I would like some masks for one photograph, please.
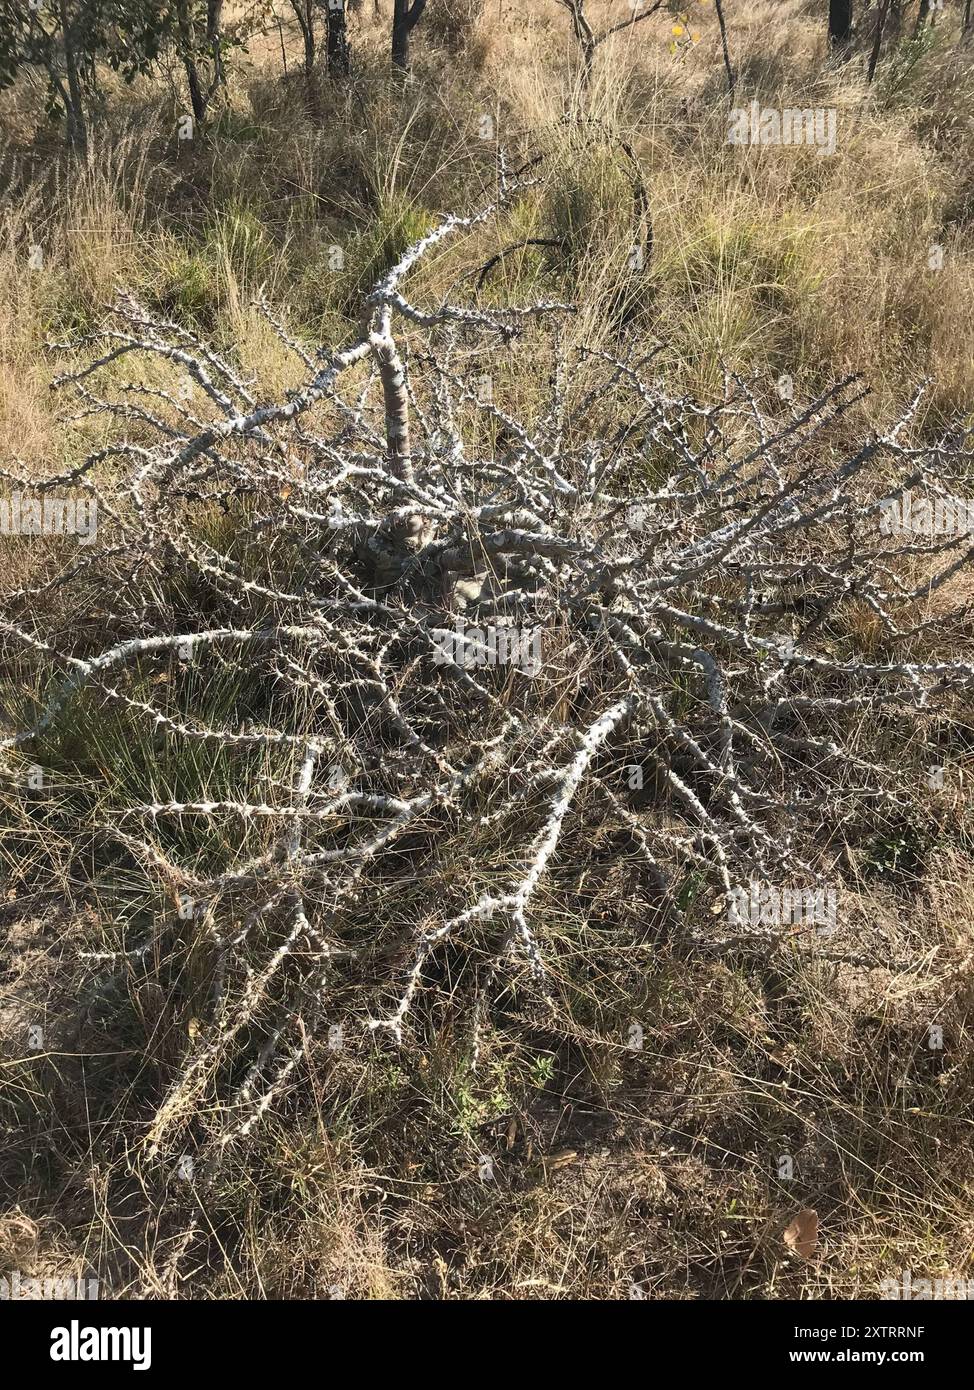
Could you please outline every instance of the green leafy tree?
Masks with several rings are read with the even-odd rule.
[[[166,29],[164,0],[0,0],[0,87],[10,86],[24,70],[42,74],[46,82],[47,108],[53,118],[65,120],[69,142],[74,149],[84,150],[88,143],[92,104],[97,96],[99,64],[106,64],[129,81],[149,69],[157,57]]]

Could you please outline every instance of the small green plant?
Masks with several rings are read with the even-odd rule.
[[[553,1082],[555,1074],[555,1059],[552,1055],[539,1054],[532,1060],[529,1070],[529,1079],[530,1085],[539,1090],[545,1089]]]
[[[870,873],[890,881],[903,883],[916,880],[922,875],[931,844],[930,837],[924,830],[912,824],[907,823],[875,836],[868,841],[862,860],[864,868]]]

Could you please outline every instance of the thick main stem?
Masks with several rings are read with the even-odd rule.
[[[386,434],[390,464],[397,475],[406,482],[412,481],[413,473],[410,452],[409,403],[405,385],[405,371],[391,329],[391,310],[386,306],[381,311],[378,328],[368,335],[373,355],[378,367],[384,398]]]
[[[327,47],[328,69],[330,75],[348,75],[350,68],[350,58],[347,34],[346,15],[344,0],[328,0],[327,17]]]
[[[832,49],[844,47],[850,42],[852,31],[852,19],[853,11],[852,0],[830,0],[829,9],[828,30],[829,44]]]
[[[394,0],[392,36],[392,64],[401,69],[407,69],[409,65],[409,39],[411,32],[421,17],[426,5],[426,0],[403,0]]]
[[[873,81],[880,54],[883,36],[889,11],[890,0],[883,0],[877,19],[873,45],[868,65],[867,78],[868,84]]]
[[[182,51],[183,62],[186,73],[191,103],[195,122],[200,126],[206,120],[207,102],[201,86],[196,58],[195,22],[191,6],[186,0],[181,0],[176,12],[180,44]]]
[[[87,149],[87,127],[84,108],[84,100],[71,21],[66,0],[60,0],[60,17],[63,40],[65,65],[69,100],[66,114],[69,142],[73,148],[83,152]]]

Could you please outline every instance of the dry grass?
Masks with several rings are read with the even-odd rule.
[[[832,828],[847,850],[855,903],[849,942],[876,964],[832,965],[793,952],[778,961],[686,959],[644,931],[653,905],[618,843],[570,843],[544,905],[552,939],[572,946],[565,1007],[543,1027],[513,1005],[474,1073],[464,1050],[463,1006],[446,1007],[426,1037],[395,1049],[351,1042],[271,1110],[247,1153],[231,1154],[202,1210],[203,1240],[182,1283],[166,1201],[179,1179],[149,1172],[138,1144],[195,1017],[204,963],[174,950],[146,973],[110,978],[78,960],[117,941],[120,902],[131,926],[173,906],[149,900],[85,838],[66,857],[57,810],[86,804],[100,762],[133,786],[146,768],[119,728],[85,710],[62,735],[56,784],[44,814],[7,784],[0,827],[3,1051],[0,1265],[30,1277],[97,1272],[106,1296],[447,1298],[627,1298],[634,1283],[655,1297],[871,1298],[886,1274],[970,1274],[974,1237],[971,1153],[974,841],[965,795],[974,737],[970,708],[960,704],[932,730],[958,775],[942,792],[919,786],[899,821]],[[98,445],[100,422],[72,431],[58,421],[45,343],[94,326],[119,285],[227,349],[270,390],[294,385],[292,365],[250,300],[260,287],[310,339],[331,344],[346,336],[362,288],[443,209],[472,206],[493,180],[493,145],[477,136],[486,113],[513,154],[544,150],[552,176],[463,254],[440,252],[419,270],[415,299],[436,304],[460,274],[522,237],[558,240],[505,259],[483,292],[488,299],[576,297],[572,342],[664,342],[658,366],[675,393],[711,398],[727,367],[773,384],[785,372],[805,397],[847,371],[863,371],[874,390],[849,428],[883,424],[922,376],[933,379],[916,438],[974,419],[974,64],[946,25],[926,44],[888,54],[870,91],[857,67],[826,70],[821,6],[760,0],[730,22],[742,104],[837,107],[838,151],[727,147],[716,20],[711,5],[692,5],[702,41],[668,47],[674,16],[665,13],[604,44],[586,91],[564,11],[545,0],[503,11],[432,0],[415,42],[415,82],[401,86],[386,71],[385,27],[367,3],[353,15],[354,83],[304,91],[297,34],[286,27],[290,76],[282,81],[277,30],[254,43],[234,74],[230,105],[206,140],[177,145],[178,74],[108,93],[87,164],[71,166],[27,89],[5,93],[0,238],[0,463],[46,475]],[[650,197],[654,254],[636,285],[627,268],[634,203],[622,142],[636,153]],[[499,382],[516,413],[530,416],[547,386],[528,346],[516,346]],[[0,539],[5,592],[55,573],[60,557],[26,541]],[[781,1229],[800,1207],[819,1211],[823,1243],[810,1263],[786,1250]],[[46,613],[49,630],[90,632],[93,648],[107,616],[82,604]],[[0,673],[0,721],[38,694],[11,662]],[[158,776],[219,789],[217,768],[196,757]],[[199,693],[215,722],[233,717],[241,692],[218,683]],[[421,910],[401,885],[374,909],[388,925]],[[868,609],[849,626],[850,650],[868,653],[882,640]],[[863,722],[861,749],[897,757],[889,730]],[[44,1025],[43,1051],[24,1049],[28,1026]],[[970,621],[957,622],[957,651],[971,653]],[[619,16],[620,3],[591,7],[599,24]],[[443,845],[444,858],[461,865],[471,846]],[[625,1044],[632,1019],[644,1029],[640,1051]],[[943,1026],[945,1050],[928,1047],[930,1024]],[[928,268],[933,244],[944,247],[944,269]],[[782,1155],[794,1158],[795,1177],[778,1177]],[[42,245],[43,269],[29,267],[31,245]],[[877,962],[919,960],[909,973]]]

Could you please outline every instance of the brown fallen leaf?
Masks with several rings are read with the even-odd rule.
[[[547,1172],[553,1172],[570,1165],[576,1161],[578,1156],[577,1152],[573,1150],[564,1150],[550,1156],[546,1156],[543,1162]]]
[[[813,1258],[818,1248],[818,1238],[819,1218],[815,1209],[805,1208],[798,1212],[783,1232],[783,1238],[785,1245],[799,1255],[802,1259],[809,1260]]]

